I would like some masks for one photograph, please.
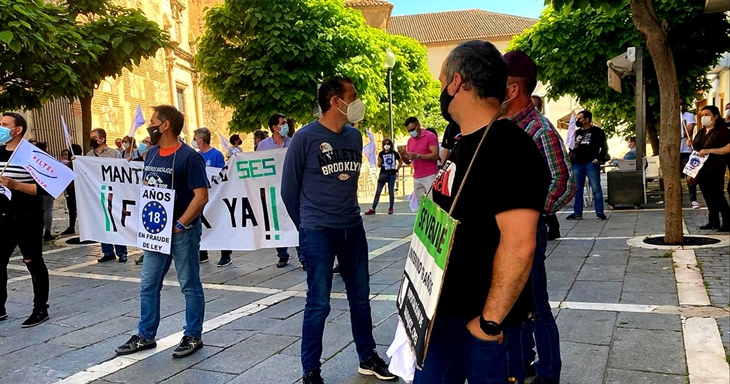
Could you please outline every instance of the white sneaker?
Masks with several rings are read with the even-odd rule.
[[[692,201],[691,204],[692,208],[694,209],[698,209],[700,208],[700,204],[696,201]]]

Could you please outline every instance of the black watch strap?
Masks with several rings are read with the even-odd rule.
[[[480,315],[479,319],[480,323],[480,327],[484,333],[491,336],[495,336],[499,335],[502,331],[501,325],[495,322],[486,320]]]

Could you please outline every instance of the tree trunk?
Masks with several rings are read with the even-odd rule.
[[[646,129],[648,138],[654,155],[659,154],[660,147],[657,126],[657,120],[655,115],[648,113],[646,120]]]
[[[92,116],[91,105],[93,98],[93,90],[91,93],[79,98],[81,106],[82,118],[82,145],[85,154],[90,150],[90,138],[89,133],[92,128]]]
[[[684,242],[682,221],[681,192],[679,158],[680,132],[675,128],[677,118],[680,114],[678,82],[672,50],[668,42],[667,31],[668,27],[665,20],[659,20],[654,9],[654,0],[631,0],[632,17],[635,25],[645,40],[656,70],[661,102],[660,123],[660,131],[661,137],[659,154],[665,189],[665,244],[680,244]]]

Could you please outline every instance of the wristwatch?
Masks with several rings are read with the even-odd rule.
[[[184,230],[189,229],[179,221],[175,221],[174,225],[175,227],[176,228],[181,231],[186,231]]]
[[[495,322],[486,320],[480,315],[479,319],[480,323],[480,327],[482,331],[486,334],[491,336],[495,336],[499,335],[502,331],[501,325]]]

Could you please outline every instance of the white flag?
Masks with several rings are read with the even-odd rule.
[[[575,141],[575,132],[576,128],[575,121],[575,113],[573,113],[570,120],[569,125],[567,136],[566,144],[570,149],[574,149]]]
[[[0,194],[4,195],[9,199],[7,200],[11,200],[12,196],[12,195],[11,191],[7,188],[1,185],[0,186]]]
[[[15,150],[15,153],[10,162],[10,164],[23,167],[43,189],[55,198],[61,195],[66,188],[74,179],[76,175],[70,168],[48,154],[27,141],[23,139]]]
[[[130,128],[130,130],[127,136],[130,137],[134,137],[135,132],[138,128],[146,123],[146,121],[143,115],[140,104],[138,104],[136,108],[135,115],[133,119],[132,124]]]
[[[63,115],[61,115],[61,121],[67,146],[70,152],[71,150],[71,136],[70,134]]]
[[[220,133],[219,134],[223,149],[227,154],[230,148],[230,144],[229,143],[224,136]]]

